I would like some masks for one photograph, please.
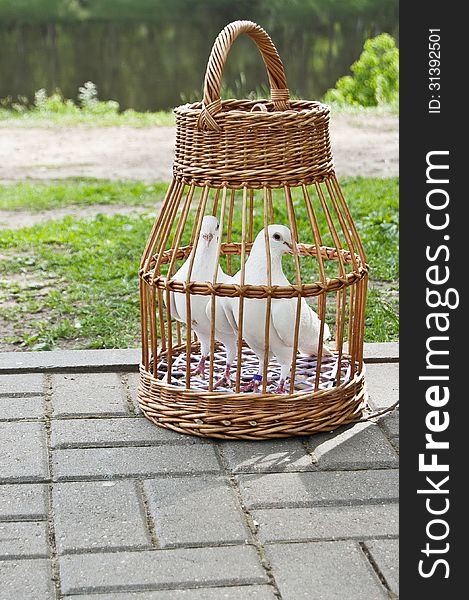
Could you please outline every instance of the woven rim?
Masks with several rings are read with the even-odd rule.
[[[220,101],[220,110],[217,116],[217,122],[219,126],[218,133],[223,129],[232,128],[260,129],[265,128],[271,129],[276,128],[280,129],[299,127],[316,127],[322,124],[328,124],[330,119],[330,107],[318,101],[308,100],[290,100],[288,109],[276,112],[274,103],[270,100],[264,99],[251,100],[227,99]],[[200,120],[201,115],[205,109],[202,102],[183,104],[174,108],[176,119],[180,118],[180,123],[190,124],[190,121],[182,121],[191,119]]]
[[[313,297],[325,292],[337,291],[343,288],[354,284],[365,276],[369,269],[368,264],[363,264],[359,255],[352,257],[352,253],[346,250],[340,250],[341,257],[344,262],[349,264],[355,261],[357,268],[344,275],[309,284],[282,286],[263,286],[231,284],[192,281],[188,282],[171,279],[161,275],[156,276],[155,271],[156,255],[151,259],[146,272],[141,271],[140,275],[143,280],[159,289],[182,293],[189,291],[191,295],[212,295],[226,297],[241,297],[259,299],[270,297],[275,298]],[[241,243],[221,243],[221,255],[233,255],[240,254]],[[321,256],[328,260],[337,260],[338,252],[336,248],[320,247]],[[318,252],[313,244],[297,244],[303,256],[315,256]],[[192,245],[177,249],[175,259],[179,260],[187,258],[192,250]],[[160,264],[166,264],[170,263],[174,253],[171,249],[161,253]],[[246,249],[249,254],[252,244],[246,244]]]
[[[291,395],[265,394],[231,394],[188,390],[163,382],[155,377],[141,364],[138,392],[139,405],[145,416],[155,424],[182,433],[206,437],[215,437],[223,439],[263,439],[307,435],[322,431],[330,431],[342,425],[358,421],[363,415],[367,399],[363,367],[351,380],[335,388]]]

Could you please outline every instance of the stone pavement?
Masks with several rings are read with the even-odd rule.
[[[259,442],[222,442],[180,435],[153,425],[140,415],[136,398],[137,375],[131,351],[100,354],[80,352],[37,353],[35,372],[28,372],[28,354],[0,355],[0,600],[289,600],[308,599],[369,600],[398,597],[398,411],[388,414],[376,422],[363,423],[310,437]],[[397,345],[367,346],[367,371],[371,405],[378,409],[395,402],[398,389]]]

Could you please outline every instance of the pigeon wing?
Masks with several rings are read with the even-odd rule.
[[[233,314],[233,308],[230,298],[222,297],[216,298],[215,327],[217,332],[228,335],[237,333],[237,326]],[[224,273],[220,266],[218,270],[217,281],[220,283],[235,283],[234,278]],[[208,319],[211,320],[212,303],[213,299],[208,302],[206,309],[206,314]]]
[[[175,298],[173,293],[172,291],[169,295],[170,301],[170,308],[171,316],[175,319],[179,321],[183,321],[177,310]]]
[[[169,306],[172,318],[173,318],[181,322],[185,322],[185,311],[178,311],[177,304],[181,305],[180,297],[184,297],[184,308],[185,306],[185,296],[181,294],[177,294],[177,299],[174,292],[170,292],[169,296],[170,306]],[[172,280],[179,281],[185,281],[187,274],[188,266],[189,264],[187,259],[186,261],[171,278]],[[165,305],[166,303],[166,293],[164,296]]]
[[[289,347],[293,347],[294,335],[294,326],[296,314],[296,301],[292,299],[278,299],[271,302],[271,323],[282,343]]]

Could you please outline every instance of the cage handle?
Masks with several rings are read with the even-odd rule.
[[[246,33],[256,44],[261,54],[268,73],[274,110],[281,111],[288,109],[290,97],[286,82],[285,71],[277,50],[270,37],[263,28],[251,21],[239,20],[227,25],[218,35],[213,45],[207,66],[204,83],[203,107],[199,117],[197,125],[199,129],[206,129],[220,131],[221,129],[215,118],[222,108],[220,94],[221,80],[226,59],[233,43],[241,33]]]

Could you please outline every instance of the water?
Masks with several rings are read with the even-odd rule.
[[[247,9],[240,15],[233,15],[233,5],[219,0],[229,14],[207,14],[186,10],[184,14],[166,14],[160,19],[156,13],[129,18],[66,20],[46,19],[47,15],[37,16],[31,22],[0,15],[0,98],[22,96],[32,98],[38,88],[45,88],[50,92],[59,87],[65,97],[76,98],[78,87],[90,79],[97,85],[100,99],[116,99],[123,108],[133,108],[141,111],[167,109],[186,101],[200,100],[207,58],[214,39],[223,25],[239,16],[246,17]],[[300,97],[316,100],[343,75],[348,73],[351,63],[359,57],[365,38],[386,31],[397,37],[397,3],[393,0],[368,0],[361,15],[351,10],[334,15],[326,11],[318,19],[318,2],[265,2],[259,0],[254,3],[257,13],[262,6],[265,13],[251,16],[269,31],[283,60],[290,90]],[[249,91],[266,87],[267,78],[260,55],[249,38],[238,38],[229,57],[224,76],[224,85],[229,88],[229,94],[244,98]],[[332,2],[321,0],[326,8]],[[136,6],[144,0],[134,0]]]

